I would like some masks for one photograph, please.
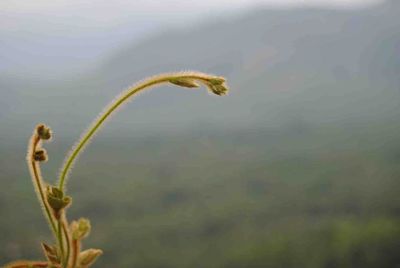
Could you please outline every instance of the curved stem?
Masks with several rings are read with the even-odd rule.
[[[48,268],[49,266],[48,262],[36,261],[17,261],[4,266],[4,268],[25,268],[29,267],[36,268]]]
[[[33,155],[36,150],[40,144],[40,138],[35,134],[33,134],[29,146],[27,159],[29,168],[33,181],[38,193],[39,200],[44,208],[45,215],[49,222],[55,238],[57,238],[57,231],[55,223],[53,218],[50,212],[50,209],[46,201],[43,186],[43,180],[41,176],[40,167],[37,161],[35,161]]]
[[[66,245],[67,251],[64,263],[64,267],[68,267],[70,257],[71,245],[70,239],[71,239],[69,234],[67,226],[68,226],[67,220],[64,213],[64,215],[60,220],[65,238],[66,241]]]
[[[71,265],[67,268],[75,268],[77,264],[78,257],[80,250],[80,241],[76,239],[72,239],[72,248]]]
[[[126,101],[131,97],[137,93],[146,89],[163,84],[163,83],[167,83],[172,79],[179,79],[181,78],[198,80],[202,82],[207,85],[210,79],[214,77],[206,74],[195,72],[180,72],[174,73],[164,74],[152,77],[141,82],[129,88],[124,92],[104,110],[104,112],[98,117],[87,131],[83,134],[78,142],[66,159],[60,173],[59,188],[62,192],[64,187],[67,175],[77,157],[82,150],[87,144],[96,132],[102,125],[110,115]]]
[[[62,262],[65,262],[65,256],[64,243],[63,238],[62,225],[62,221],[61,216],[58,220],[57,234],[57,238],[61,255]]]

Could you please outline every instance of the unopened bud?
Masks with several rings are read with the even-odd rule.
[[[52,135],[51,129],[45,125],[43,124],[41,124],[36,127],[36,131],[39,138],[43,140],[47,140],[51,139]]]
[[[216,85],[209,84],[208,87],[210,90],[212,92],[217,95],[222,96],[220,95],[225,95],[228,91],[228,89],[224,84]]]
[[[56,217],[58,217],[60,213],[60,211],[70,205],[72,201],[72,198],[68,196],[64,196],[64,193],[60,190],[58,188],[49,186],[47,189],[47,200],[50,206],[53,210],[55,214]]]
[[[48,161],[47,160],[48,158],[46,150],[42,149],[38,149],[40,150],[35,151],[33,155],[34,160],[40,162]]]
[[[225,78],[221,77],[213,77],[208,80],[210,84],[215,85],[213,86],[220,85],[221,85],[226,81]]]
[[[72,222],[70,227],[72,235],[72,238],[76,240],[80,240],[88,236],[90,232],[91,228],[90,222],[89,220],[84,218],[80,218],[78,221],[74,221]]]
[[[193,79],[187,78],[172,78],[168,80],[171,83],[182,87],[193,88],[199,87],[199,83],[198,85]]]

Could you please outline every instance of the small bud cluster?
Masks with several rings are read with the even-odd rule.
[[[50,140],[52,137],[52,133],[50,128],[43,124],[39,124],[36,128],[36,133],[38,137],[42,140]]]
[[[81,240],[88,236],[90,232],[91,228],[90,222],[89,220],[84,218],[81,218],[77,221],[73,221],[70,226],[71,234],[72,234],[72,238],[76,240]]]
[[[43,124],[40,124],[36,126],[36,127],[34,135],[40,142],[40,140],[44,141],[48,141],[51,139],[52,135],[51,129],[47,126]],[[48,160],[48,156],[46,150],[42,148],[37,148],[41,146],[35,146],[32,157],[34,161],[39,162],[45,162]]]
[[[228,88],[225,83],[225,79],[222,77],[213,77],[209,79],[207,85],[210,91],[219,96],[224,95],[228,92]]]
[[[52,209],[56,218],[60,218],[60,213],[62,210],[70,205],[72,201],[72,198],[68,196],[65,196],[63,192],[56,187],[51,186],[47,186],[47,201],[49,205]]]
[[[34,152],[33,159],[38,162],[44,162],[48,160],[48,158],[47,153],[45,149],[39,149]]]

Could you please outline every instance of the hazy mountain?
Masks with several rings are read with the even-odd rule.
[[[102,106],[129,84],[149,75],[172,70],[199,70],[227,76],[232,89],[228,98],[210,98],[202,90],[195,93],[173,88],[157,91],[148,96],[140,96],[140,101],[126,107],[122,113],[114,118],[113,125],[123,133],[126,128],[133,135],[150,130],[169,131],[196,127],[241,128],[245,127],[278,126],[295,123],[314,124],[328,122],[380,120],[384,117],[394,117],[399,114],[400,32],[400,6],[395,0],[379,6],[355,10],[312,9],[266,10],[254,10],[239,17],[205,23],[201,26],[161,33],[138,44],[126,45],[110,57],[105,59],[90,72],[68,78],[52,78],[50,74],[34,79],[19,75],[0,78],[0,89],[3,96],[0,101],[0,118],[4,135],[11,135],[23,128],[23,133],[28,133],[36,121],[46,121],[62,133],[76,134],[100,111]]]

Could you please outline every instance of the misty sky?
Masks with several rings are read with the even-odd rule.
[[[0,71],[11,73],[15,70],[31,72],[30,64],[35,63],[35,70],[40,73],[42,67],[54,69],[55,63],[66,68],[71,67],[77,69],[94,61],[119,48],[125,43],[139,40],[147,35],[173,27],[185,27],[194,23],[205,21],[209,18],[215,18],[263,5],[279,7],[296,6],[326,6],[338,8],[357,8],[361,6],[382,2],[382,0],[203,0],[199,1],[179,0],[166,0],[162,1],[144,0],[84,0],[38,0],[34,1],[16,0],[0,0]]]
[[[137,8],[143,11],[146,10],[154,10],[177,9],[184,10],[194,8],[224,7],[233,5],[238,6],[245,6],[257,4],[280,5],[317,5],[349,6],[369,4],[380,1],[378,0],[198,0],[194,1],[172,0],[155,1],[153,0],[116,0],[112,1],[98,0],[88,0],[84,1],[76,0],[44,0],[30,1],[2,0],[0,3],[0,11],[21,12],[44,11],[54,11],[60,9],[89,6],[93,7],[96,5],[107,6],[112,9],[111,11],[119,10],[125,12],[127,8]]]

